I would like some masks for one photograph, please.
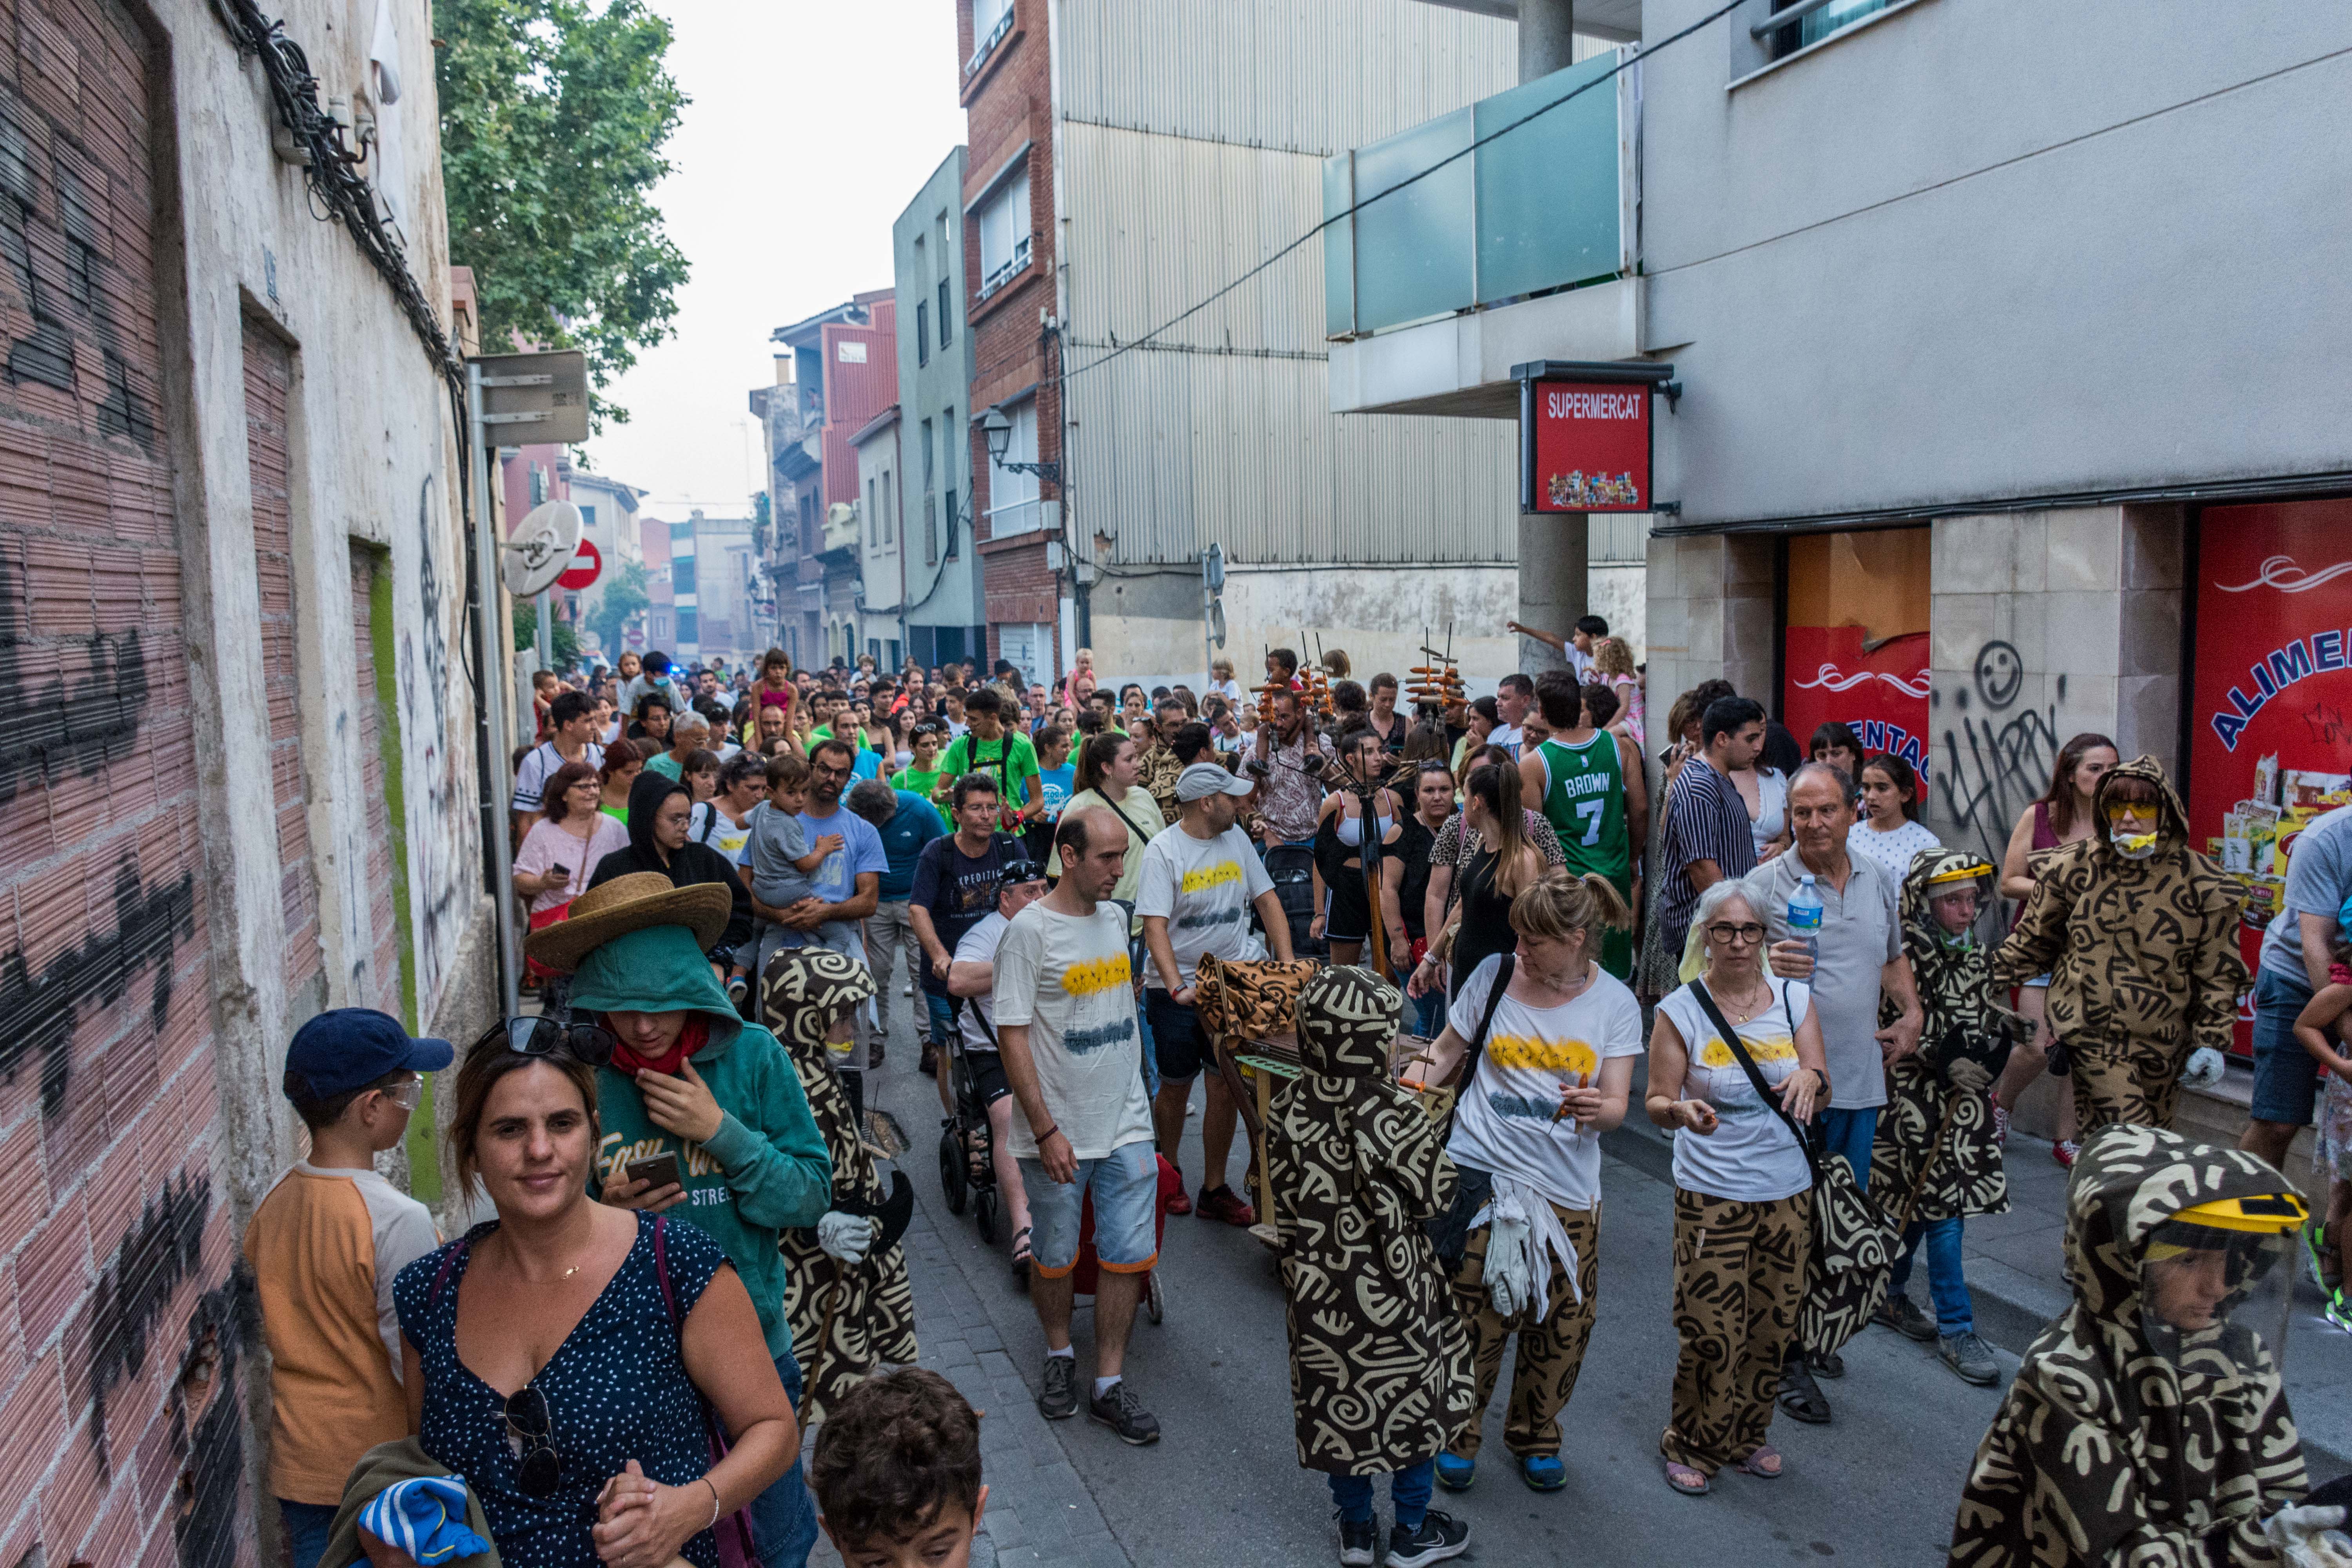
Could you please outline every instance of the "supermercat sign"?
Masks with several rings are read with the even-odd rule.
[[[1521,510],[1532,512],[1586,513],[1646,512],[1653,510],[1653,392],[1671,379],[1673,366],[1642,362],[1598,363],[1538,362],[1513,367],[1520,384]]]

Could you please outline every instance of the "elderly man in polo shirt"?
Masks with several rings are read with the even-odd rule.
[[[1788,784],[1788,806],[1795,847],[1749,872],[1743,880],[1747,900],[1766,921],[1773,973],[1809,984],[1820,1016],[1830,1079],[1829,1109],[1824,1112],[1823,1152],[1843,1154],[1865,1190],[1878,1109],[1885,1103],[1885,1063],[1916,1051],[1924,1016],[1902,940],[1898,883],[1866,858],[1848,855],[1846,835],[1855,820],[1853,780],[1831,763],[1801,765]],[[1813,1375],[1842,1375],[1842,1358],[1791,1347],[1780,1400],[1793,1417],[1820,1425],[1832,1417]],[[1787,905],[1805,875],[1811,875],[1823,908],[1817,962],[1788,929]],[[1878,1023],[1882,994],[1895,999],[1900,1015],[1883,1028]]]

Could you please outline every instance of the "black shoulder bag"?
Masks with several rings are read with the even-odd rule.
[[[1434,1255],[1450,1272],[1465,1252],[1472,1219],[1491,1197],[1492,1173],[1456,1161],[1457,1183],[1454,1197],[1445,1212],[1426,1223]],[[1501,953],[1497,971],[1475,1034],[1469,1038],[1460,1068],[1456,1098],[1441,1131],[1441,1145],[1449,1138],[1462,1096],[1470,1092],[1497,1008],[1515,972],[1516,953]]]
[[[1802,1149],[1812,1174],[1812,1246],[1808,1261],[1799,1331],[1801,1343],[1810,1352],[1820,1356],[1837,1351],[1865,1326],[1883,1298],[1901,1237],[1857,1181],[1850,1163],[1842,1156],[1822,1154],[1817,1138],[1788,1113],[1702,981],[1692,981],[1689,989],[1760,1097],[1777,1114]],[[1790,1011],[1791,1039],[1796,1031]]]

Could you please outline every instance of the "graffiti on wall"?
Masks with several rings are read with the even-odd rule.
[[[422,785],[410,792],[414,819],[412,909],[417,930],[417,996],[427,1016],[455,952],[467,839],[460,759],[453,753],[447,727],[451,680],[448,577],[440,558],[445,531],[436,478],[428,475],[420,487],[417,516],[419,616],[413,626],[403,619],[398,644],[399,698],[403,733],[415,748],[416,766],[408,774]]]
[[[2057,706],[2009,714],[2023,690],[2025,672],[2021,657],[2011,644],[1996,638],[1981,646],[1972,660],[1971,679],[1953,694],[1958,726],[1946,728],[1932,777],[1948,837],[1957,847],[1974,849],[1999,866],[2019,816],[2046,791],[2062,745],[2055,731]],[[2064,700],[2064,676],[2057,677],[2056,697]],[[1969,715],[1971,693],[1982,716]],[[1945,705],[1938,692],[1935,706]]]
[[[125,1232],[94,1293],[88,1384],[93,1413],[90,1432],[102,1475],[110,1471],[107,1414],[109,1396],[117,1384],[135,1377],[147,1360],[150,1334],[180,1286],[198,1272],[204,1232],[213,1206],[209,1183],[194,1173],[167,1178],[161,1191],[151,1195],[140,1217]]]
[[[70,1041],[86,1005],[119,1003],[142,971],[153,966],[155,974],[150,1004],[150,1024],[160,1031],[169,1010],[176,942],[194,934],[194,873],[184,873],[176,882],[147,889],[135,862],[127,855],[118,865],[114,887],[115,927],[59,953],[36,976],[22,946],[0,954],[0,1076],[13,1081],[27,1058],[38,1053],[42,1106],[50,1116],[63,1110],[70,1066]]]
[[[172,1452],[180,1468],[173,1527],[175,1553],[180,1568],[233,1568],[245,1538],[239,1521],[250,1518],[242,1498],[246,1454],[240,1373],[244,1350],[258,1337],[260,1317],[252,1277],[240,1258],[227,1279],[203,1294],[191,1316],[180,1368],[166,1397]]]

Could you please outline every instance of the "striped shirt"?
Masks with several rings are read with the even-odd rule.
[[[1670,792],[1664,831],[1663,855],[1666,879],[1660,911],[1671,962],[1678,963],[1696,902],[1703,889],[1692,884],[1686,869],[1696,860],[1713,860],[1725,879],[1742,879],[1756,867],[1755,847],[1745,803],[1735,785],[1702,755],[1695,755],[1684,765]]]
[[[525,756],[518,769],[509,809],[516,812],[538,812],[544,808],[543,794],[546,782],[566,763],[551,740],[539,743]],[[592,742],[583,745],[583,759],[591,768],[601,768],[605,754],[604,747]]]

